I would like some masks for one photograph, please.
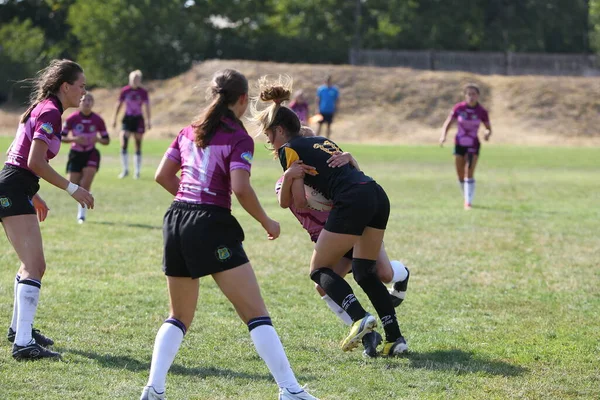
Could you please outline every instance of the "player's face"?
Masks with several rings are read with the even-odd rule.
[[[63,104],[63,108],[78,107],[82,98],[86,93],[86,79],[84,74],[80,73],[78,78],[72,85],[66,82],[61,86],[61,90],[66,104]]]
[[[92,108],[94,104],[94,101],[92,97],[88,95],[89,96],[84,95],[81,100],[80,105],[80,109],[83,113],[87,115],[87,114],[91,113]]]
[[[275,150],[277,150],[286,143],[283,133],[283,129],[279,126],[275,126],[265,131],[265,135],[267,136],[267,142],[272,145]]]
[[[465,93],[465,98],[466,102],[470,105],[474,105],[477,104],[479,98],[479,94],[476,90],[472,88],[468,88]]]
[[[132,83],[131,86],[135,88],[139,87],[141,84],[141,77],[138,75],[136,75],[133,79],[131,83]]]

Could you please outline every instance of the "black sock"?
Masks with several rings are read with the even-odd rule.
[[[356,259],[352,261],[353,274],[356,281],[369,298],[376,311],[382,323],[386,337],[386,341],[393,342],[397,340],[401,335],[400,329],[397,322],[395,311],[388,292],[385,286],[376,275],[376,260]]]
[[[310,275],[311,279],[320,286],[333,301],[346,311],[353,321],[357,321],[363,318],[366,314],[366,312],[361,305],[353,293],[351,286],[342,278],[329,268],[320,268],[313,271]]]

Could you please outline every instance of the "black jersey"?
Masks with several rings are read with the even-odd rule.
[[[304,180],[306,184],[316,189],[325,195],[328,199],[336,200],[336,194],[355,184],[371,182],[374,180],[349,164],[339,167],[331,168],[326,162],[335,152],[342,151],[337,144],[326,138],[318,136],[312,136],[310,137],[298,137],[291,140],[278,150],[278,155],[284,171],[295,161],[302,160],[304,164],[312,166],[317,170],[315,175],[306,174]]]

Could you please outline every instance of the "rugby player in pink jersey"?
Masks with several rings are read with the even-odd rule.
[[[254,142],[240,120],[248,107],[248,82],[245,76],[233,69],[216,72],[208,89],[212,101],[197,121],[180,132],[166,152],[156,172],[155,180],[175,197],[164,218],[163,228],[164,246],[163,269],[166,275],[170,302],[170,314],[158,331],[155,341],[149,379],[141,394],[141,400],[165,399],[166,375],[191,324],[197,307],[200,277],[210,275],[233,306],[247,327],[256,350],[267,365],[278,386],[280,400],[310,400],[317,399],[305,391],[298,383],[264,304],[254,272],[242,245],[244,234],[242,227],[231,213],[231,192],[235,194],[241,206],[262,225],[271,240],[277,239],[280,232],[279,223],[269,218],[263,209],[250,183],[250,173],[254,150]],[[210,325],[209,317],[204,323]]]
[[[303,124],[308,124],[309,114],[309,106],[307,101],[302,90],[298,90],[294,95],[291,102],[289,103],[289,107],[296,113],[302,125]]]
[[[478,131],[481,123],[486,127],[486,131],[484,135],[484,140],[488,141],[492,133],[491,126],[487,110],[479,104],[480,88],[474,84],[467,84],[464,89],[465,101],[456,104],[450,113],[443,126],[440,141],[441,147],[445,141],[448,131],[453,123],[457,122],[458,130],[455,139],[455,147],[454,152],[456,169],[460,187],[463,193],[465,210],[471,209],[475,192],[475,184],[474,173],[480,150],[480,143],[478,135]]]
[[[129,174],[128,157],[128,145],[129,137],[133,134],[135,142],[134,178],[139,180],[142,161],[141,144],[146,128],[151,130],[151,122],[149,97],[146,89],[141,86],[142,73],[139,69],[129,74],[129,84],[121,89],[113,119],[112,127],[116,129],[117,117],[123,103],[125,103],[125,113],[122,120],[122,129],[120,134],[121,144],[121,151],[122,171],[118,178],[124,178]],[[147,124],[145,122],[142,107],[145,111]]]
[[[60,354],[45,348],[55,343],[36,329],[32,329],[40,294],[41,282],[46,266],[39,223],[46,219],[49,208],[38,193],[40,178],[65,191],[83,206],[94,208],[94,199],[88,191],[69,181],[50,166],[49,161],[56,156],[60,148],[61,117],[64,109],[78,106],[81,98],[85,93],[86,80],[82,68],[75,62],[68,60],[54,60],[33,79],[35,87],[29,107],[21,117],[16,136],[8,150],[6,163],[0,173],[0,220],[10,243],[19,257],[21,264],[15,280],[13,317],[8,332],[8,341],[13,342],[12,355],[16,360],[48,358],[60,358]]]
[[[315,243],[324,227],[330,212],[317,210],[310,208],[296,208],[292,191],[282,192],[281,189],[285,180],[303,179],[305,173],[310,173],[313,168],[297,161],[292,164],[279,179],[276,184],[275,191],[278,197],[278,202],[282,208],[288,208],[308,233],[312,241]],[[376,266],[377,274],[383,283],[392,283],[393,287],[389,290],[395,307],[399,306],[404,300],[409,279],[409,270],[399,261],[390,261],[382,244]],[[327,305],[342,322],[348,326],[352,326],[352,320],[346,311],[335,303],[323,290],[319,285],[315,284],[315,288]],[[374,331],[363,337],[364,354],[374,358],[377,354],[377,346],[383,341],[379,333]],[[330,159],[330,166],[336,168],[350,163],[355,169],[360,169],[358,163],[348,152],[335,154]],[[343,278],[352,270],[352,249],[333,267],[334,272]],[[314,131],[307,126],[301,128],[301,136],[314,136]],[[289,184],[285,186],[292,188]]]
[[[92,111],[94,103],[94,99],[91,93],[86,93],[82,98],[80,103],[79,110],[71,114],[66,120],[63,126],[62,135],[62,142],[71,144],[71,148],[68,156],[68,160],[66,168],[68,174],[68,178],[71,182],[79,185],[88,191],[91,191],[91,185],[100,165],[100,154],[95,145],[97,142],[105,145],[109,145],[109,136],[105,126],[104,120],[97,114]],[[87,209],[78,204],[77,222],[81,224],[85,221]]]

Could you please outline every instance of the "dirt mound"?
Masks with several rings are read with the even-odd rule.
[[[462,100],[461,88],[466,83],[475,81],[482,89],[481,103],[489,110],[494,133],[493,141],[505,143],[556,144],[600,144],[600,100],[597,95],[600,91],[600,81],[596,78],[552,77],[520,77],[488,76],[459,72],[438,72],[414,70],[403,68],[388,68],[274,63],[231,60],[211,60],[197,65],[185,73],[168,80],[147,82],[151,98],[153,128],[147,134],[153,137],[168,137],[174,135],[194,118],[206,104],[204,89],[215,71],[224,68],[234,68],[244,73],[252,84],[261,76],[267,74],[287,74],[294,77],[294,89],[304,89],[314,112],[315,90],[329,73],[341,90],[340,111],[333,126],[333,138],[341,140],[378,142],[387,141],[406,143],[435,143],[439,137],[442,124],[453,104]],[[96,100],[95,110],[110,124],[118,93],[117,88],[93,90]],[[0,133],[11,134],[15,130],[20,109],[0,109]]]

